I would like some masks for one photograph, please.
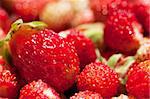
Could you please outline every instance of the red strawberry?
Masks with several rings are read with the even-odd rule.
[[[148,37],[149,36],[150,38],[150,5],[149,4],[145,5],[147,4],[135,4],[133,10],[134,8],[134,12],[138,20],[142,25]]]
[[[26,85],[20,90],[20,94],[19,99],[60,99],[59,95],[56,91],[41,80],[37,80],[39,81],[34,81]]]
[[[78,56],[79,56],[80,63],[80,67],[82,70],[85,66],[86,65],[90,64],[90,63],[95,61],[96,59],[96,55],[94,45],[92,41],[88,38],[87,38],[83,35],[79,31],[74,29],[70,29],[70,30],[63,31],[59,33],[59,35],[64,37],[66,38],[75,44],[75,47],[77,51]]]
[[[10,26],[10,21],[8,15],[8,13],[2,8],[0,8],[0,28],[1,26],[5,33],[9,32],[8,31]],[[1,38],[1,37],[0,36],[0,38]]]
[[[117,73],[116,73],[106,65],[103,64],[99,62],[94,62],[96,63],[92,63],[86,66],[78,77],[77,82],[77,86],[79,90],[87,90],[94,91],[99,93],[104,97],[110,97],[116,95],[117,93],[118,88],[120,84],[119,83],[119,79]]]
[[[15,30],[9,43],[10,47],[11,54],[13,62],[22,77],[29,82],[33,81],[34,80],[41,79],[45,82],[49,84],[53,87],[59,92],[63,92],[69,88],[74,84],[76,77],[79,72],[79,62],[77,54],[75,49],[73,45],[67,40],[61,37],[57,34],[52,31],[47,29],[43,29],[42,25],[46,26],[44,25],[46,24],[41,24],[40,22],[22,23],[19,24],[19,26],[17,22],[12,25],[15,26]]]
[[[101,55],[107,60],[109,59],[109,57],[116,53],[117,53],[117,52],[107,47],[105,47],[101,50],[100,51]]]
[[[146,60],[146,61],[140,63],[136,65],[133,65],[130,69],[127,74],[127,77],[126,88],[129,95],[132,95],[138,98],[139,99],[148,99],[150,96],[149,92],[150,84],[150,60]]]
[[[104,33],[104,38],[105,44],[112,49],[126,54],[130,54],[135,53],[138,48],[140,44],[140,40],[142,39],[141,29],[138,27],[140,26],[135,18],[135,16],[131,13],[123,10],[119,10],[114,12],[109,15],[105,28]]]
[[[10,72],[10,71],[6,69],[5,65],[6,65],[5,61],[1,58],[0,59],[0,97],[11,99],[15,99],[18,93],[18,87],[16,79],[16,76]]]
[[[40,12],[47,2],[51,1],[53,0],[13,0],[12,4],[12,8],[15,13],[20,16],[22,16],[20,17],[24,19],[23,20],[27,21],[36,20],[37,19]]]
[[[80,91],[79,93],[75,93],[75,95],[69,98],[72,99],[103,99],[101,95],[98,93],[86,90],[84,91]]]
[[[116,0],[90,0],[90,5],[94,13],[96,20],[101,21],[105,21],[108,14],[108,7],[111,3],[115,1]]]

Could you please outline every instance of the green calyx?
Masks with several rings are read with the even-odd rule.
[[[103,44],[103,40],[104,30],[104,24],[102,23],[94,23],[90,24],[83,24],[78,26],[77,29],[81,30],[85,36],[89,38],[93,41],[96,46],[96,47],[101,48]]]
[[[44,23],[39,21],[36,21],[25,23],[24,24],[22,19],[19,19],[17,20],[13,23],[12,24],[10,29],[7,35],[4,39],[0,41],[0,47],[2,47],[4,43],[4,42],[9,41],[14,33],[18,30],[20,30],[18,29],[22,26],[28,26],[29,28],[42,29],[48,26]]]
[[[131,65],[132,67],[132,65],[135,61],[135,60],[134,56],[131,56],[125,57],[121,54],[115,54],[113,55],[108,59],[107,64],[109,66],[117,73],[119,74],[119,79],[121,83],[121,84],[125,85],[127,78],[126,76],[125,76],[127,72],[130,67]]]
[[[33,29],[31,28],[36,29],[42,29],[48,26],[44,23],[39,21],[36,21],[25,23],[24,24],[22,19],[19,19],[13,23],[12,24],[10,29],[8,33],[4,39],[2,40],[0,40],[0,55],[2,55],[4,59],[5,58],[8,62],[10,60],[10,56],[9,52],[10,54],[9,48],[9,44],[8,44],[14,33],[19,30],[21,26],[25,26],[30,28]]]
[[[124,56],[121,54],[115,54],[113,55],[108,59],[107,64],[109,66],[113,69],[115,68],[115,66],[117,63],[121,58],[122,57]]]
[[[107,62],[105,58],[101,56],[100,52],[98,48],[96,48],[95,51],[97,57],[96,61],[98,61],[99,63],[99,61],[105,64],[107,64]]]
[[[121,77],[124,77],[130,67],[130,65],[131,67],[134,62],[135,62],[135,58],[133,56],[129,56],[124,59],[124,64],[121,65],[115,68],[115,71],[120,74]]]

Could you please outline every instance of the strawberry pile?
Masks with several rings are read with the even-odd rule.
[[[150,99],[150,2],[147,0],[1,0],[0,3],[0,99]]]

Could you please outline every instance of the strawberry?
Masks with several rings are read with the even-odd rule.
[[[40,20],[48,24],[48,28],[52,29],[57,32],[65,29],[69,27],[71,19],[72,20],[74,16],[74,11],[72,6],[70,2],[66,0],[60,0],[62,1],[57,1],[52,3],[48,3],[43,9],[40,14]]]
[[[78,30],[74,29],[70,29],[70,30],[63,31],[59,33],[59,35],[64,37],[70,40],[70,42],[73,42],[77,51],[78,56],[79,56],[80,63],[80,67],[82,70],[85,66],[86,65],[90,64],[90,63],[95,61],[96,60],[96,56],[95,49],[93,42],[88,38],[83,35]]]
[[[107,20],[104,32],[104,41],[106,45],[112,49],[117,51],[120,52],[127,54],[131,54],[135,53],[138,48],[139,48],[140,44],[140,40],[144,39],[143,38],[142,34],[140,33],[141,29],[139,28],[140,26],[137,21],[134,15],[128,11],[128,12],[123,10],[119,10],[114,12],[109,15],[108,20]]]
[[[101,95],[98,93],[86,90],[84,91],[80,91],[79,93],[75,93],[75,95],[69,98],[72,99],[82,99],[80,98],[85,99],[103,99]]]
[[[9,71],[11,70],[5,69],[7,68],[6,65],[5,60],[4,62],[3,58],[0,58],[0,97],[11,99],[15,99],[17,97],[18,91],[18,87],[19,89],[17,82],[15,74],[13,74]]]
[[[117,92],[119,85],[119,79],[117,73],[111,69],[111,68],[106,65],[103,65],[105,64],[98,62],[94,62],[96,63],[92,63],[86,66],[83,70],[78,77],[77,82],[77,86],[79,90],[87,90],[94,91],[100,94],[104,97],[108,97],[106,98],[113,96],[117,94]]]
[[[49,86],[41,80],[37,80],[39,81],[33,81],[30,83],[26,85],[20,90],[20,94],[19,99],[60,99],[59,95],[53,88]]]
[[[140,62],[150,59],[150,38],[144,38],[144,39],[141,43],[141,45],[137,51],[136,56],[135,54],[136,61]]]
[[[38,17],[40,12],[47,2],[49,2],[52,0],[13,0],[11,3],[14,14],[15,13],[20,16],[22,16],[20,17],[24,19],[23,20],[27,21],[36,20]]]
[[[133,8],[134,10],[134,12],[138,20],[142,25],[145,31],[146,35],[150,37],[150,27],[149,29],[150,25],[149,22],[150,24],[150,5],[148,4],[135,4]]]
[[[111,3],[115,1],[116,0],[90,0],[90,5],[92,10],[93,10],[96,20],[101,21],[105,21],[107,17],[108,13],[108,8]]]
[[[4,31],[6,34],[8,32],[10,25],[10,21],[8,15],[8,13],[2,8],[0,8],[0,26]],[[0,38],[1,38],[1,37],[0,36]]]
[[[132,95],[139,99],[148,99],[150,96],[149,92],[150,82],[150,60],[145,60],[147,61],[141,62],[138,64],[134,64],[130,69],[127,74],[127,77],[126,88],[129,95]]]
[[[68,41],[68,40],[61,37],[56,33],[50,30],[44,28],[45,24],[41,22],[36,22],[24,23],[23,24],[21,20],[19,20],[13,24],[12,25],[11,32],[7,35],[5,40],[1,41],[0,43],[4,44],[6,44],[2,42],[8,42],[9,40],[10,54],[11,54],[13,63],[19,72],[22,78],[29,82],[33,81],[34,80],[41,79],[53,87],[59,92],[63,92],[68,89],[74,84],[76,77],[79,72],[79,62],[77,54],[75,48],[72,43]],[[11,37],[13,38],[8,38]]]
[[[111,56],[116,53],[118,53],[116,51],[109,48],[105,46],[102,50],[100,50],[101,55],[107,60],[111,57],[109,56]]]

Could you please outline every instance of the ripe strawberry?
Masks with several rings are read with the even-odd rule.
[[[90,0],[90,5],[92,10],[93,10],[96,20],[101,21],[105,21],[107,17],[108,13],[108,7],[111,3],[115,1],[116,0]]]
[[[14,12],[15,13],[20,16],[22,16],[20,17],[24,19],[23,20],[27,21],[36,20],[38,17],[40,12],[47,2],[51,1],[53,0],[13,0],[13,2],[11,2],[12,6],[12,8]]]
[[[131,10],[132,6],[128,4],[129,3],[125,0],[90,0],[90,5],[92,10],[93,10],[96,20],[100,21],[105,22],[108,16],[108,15],[112,13],[112,11],[120,9],[125,10]]]
[[[34,81],[26,85],[20,90],[20,94],[19,99],[60,99],[59,95],[56,91],[41,80],[37,80],[39,81]]]
[[[150,84],[150,60],[146,60],[146,61],[140,63],[136,65],[136,64],[131,67],[127,74],[127,78],[126,87],[128,94],[131,95],[135,96],[136,98],[143,99],[148,99],[150,96],[149,92]]]
[[[4,66],[6,65],[5,61],[1,58],[0,59],[0,97],[11,99],[15,99],[18,93],[18,87],[16,79],[16,76],[10,72],[10,70],[5,69],[8,68]]]
[[[107,20],[104,32],[104,40],[106,45],[107,43],[107,46],[114,50],[127,54],[132,54],[136,52],[136,51],[140,45],[140,41],[142,38],[141,29],[139,28],[140,26],[135,18],[135,17],[132,13],[124,11],[125,10],[119,10],[114,12],[109,15],[108,20]]]
[[[84,91],[80,91],[79,93],[75,93],[75,95],[69,98],[72,99],[103,99],[101,95],[98,93],[86,90]]]
[[[140,62],[150,59],[150,38],[144,38],[144,40],[143,40],[141,45],[137,51],[136,56],[135,54],[136,61]]]
[[[90,64],[90,63],[95,61],[96,59],[96,55],[94,45],[92,41],[88,38],[87,38],[78,31],[79,30],[74,29],[70,29],[70,30],[63,31],[59,33],[59,35],[64,37],[66,38],[75,44],[75,47],[77,51],[78,56],[79,56],[80,63],[80,67],[82,70],[85,66],[86,65]]]
[[[72,6],[70,2],[66,0],[60,0],[62,1],[57,1],[52,3],[48,3],[43,9],[40,14],[40,20],[46,23],[50,29],[52,29],[57,32],[61,30],[63,30],[69,27],[71,19],[72,20],[74,16],[74,11]]]
[[[75,49],[73,45],[67,40],[61,37],[57,34],[52,31],[47,29],[43,29],[42,25],[46,26],[44,25],[46,24],[41,24],[40,22],[22,23],[17,24],[17,22],[12,25],[15,26],[15,31],[11,38],[9,42],[12,59],[14,64],[23,78],[29,82],[33,81],[34,80],[41,79],[53,87],[59,92],[63,92],[69,88],[74,84],[76,77],[79,72],[79,62],[77,54]],[[15,43],[18,42],[20,43]]]
[[[147,4],[135,4],[133,8],[135,14],[138,20],[142,25],[146,33],[146,35],[150,37],[150,27],[149,29],[150,25],[150,5],[149,4],[145,5]]]
[[[78,77],[77,82],[77,86],[79,90],[87,90],[94,91],[99,93],[104,97],[108,97],[106,98],[113,96],[117,94],[117,92],[119,85],[119,81],[117,73],[116,73],[106,65],[103,64],[99,62],[94,62],[96,63],[92,63],[86,66]]]
[[[8,13],[2,8],[0,8],[0,26],[4,31],[6,34],[8,32],[10,25],[10,21],[8,15]],[[1,38],[1,37],[0,36],[0,38]]]

